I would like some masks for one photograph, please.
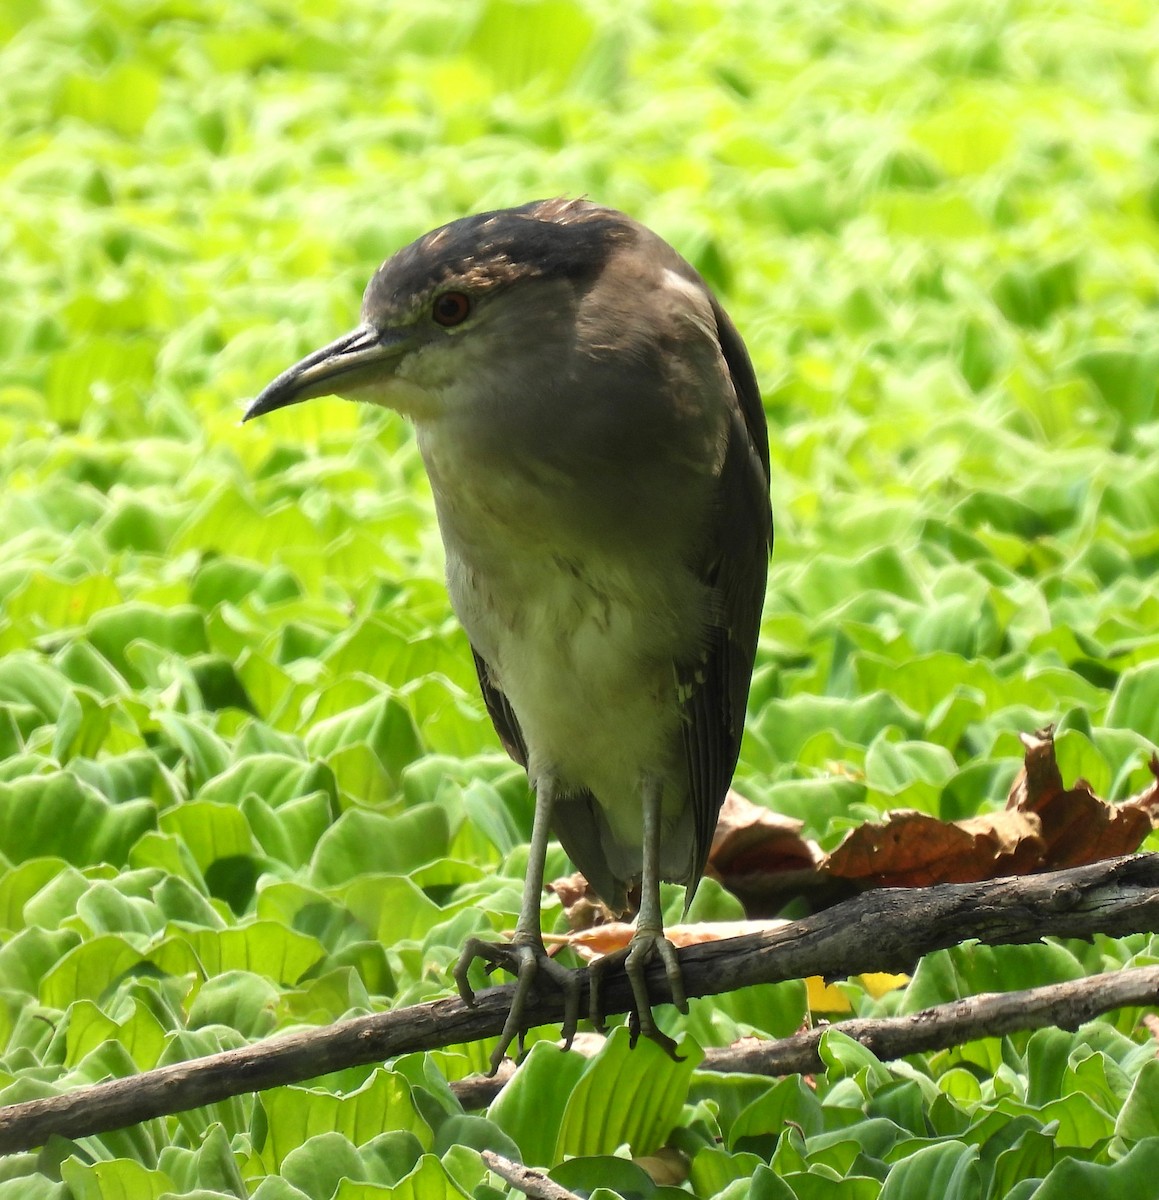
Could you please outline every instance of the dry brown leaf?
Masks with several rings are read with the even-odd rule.
[[[1042,860],[1036,869],[1060,869],[1087,864],[1135,851],[1153,827],[1148,805],[1154,806],[1154,782],[1144,793],[1121,805],[1112,805],[1097,797],[1086,780],[1078,779],[1070,789],[1064,787],[1054,754],[1053,728],[1049,727],[1020,737],[1026,750],[1023,768],[1011,789],[1006,809],[1035,813],[1039,818],[1044,849]]]
[[[996,874],[1020,874],[1033,869],[1042,856],[1036,819],[1025,814],[995,814],[1000,820],[984,817],[949,824],[923,813],[906,811],[891,814],[884,823],[868,823],[851,832],[824,865],[832,875],[876,887],[903,887],[926,886],[937,883],[973,881]]]
[[[919,886],[947,882],[968,882],[1082,865],[1136,851],[1159,815],[1159,757],[1152,756],[1151,769],[1158,779],[1141,794],[1117,806],[1099,799],[1084,779],[1066,789],[1054,753],[1053,729],[1049,727],[1020,737],[1026,749],[1023,767],[1012,786],[1005,809],[949,824],[917,812],[892,813],[884,822],[868,824],[852,832],[823,865],[830,874],[868,886]]]
[[[614,922],[617,918],[591,889],[585,877],[578,871],[571,875],[554,880],[547,885],[547,890],[559,897],[569,928],[573,931],[584,930]]]
[[[734,790],[730,790],[723,806],[705,871],[741,900],[748,915],[755,918],[776,915],[790,900],[807,893],[811,894],[816,908],[841,897],[832,894],[832,881],[817,870],[825,855],[816,843],[801,836],[802,823],[750,802]],[[815,896],[819,889],[827,894],[821,898]]]
[[[720,877],[757,871],[768,872],[814,868],[823,856],[817,844],[801,837],[802,821],[784,816],[751,802],[731,788],[721,808],[708,860]]]
[[[545,934],[545,943],[570,946],[586,962],[626,947],[635,931],[634,923],[615,921],[606,924],[568,934]],[[789,923],[784,920],[740,920],[724,922],[702,922],[694,924],[666,926],[664,933],[677,947],[723,940],[747,934],[765,932],[780,928]]]

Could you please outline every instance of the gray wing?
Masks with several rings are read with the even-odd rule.
[[[706,541],[707,551],[701,565],[703,579],[714,589],[716,609],[703,655],[695,661],[678,665],[678,677],[685,699],[683,737],[695,831],[693,871],[689,882],[689,900],[704,870],[720,810],[738,758],[751,676],[755,657],[773,535],[767,426],[755,374],[742,339],[715,299],[713,305],[721,348],[737,400],[718,488],[715,520]]]
[[[471,649],[482,696],[489,716],[504,750],[513,760],[526,770],[528,762],[528,754],[525,740],[513,709],[505,694],[493,681],[487,663],[472,644]]]

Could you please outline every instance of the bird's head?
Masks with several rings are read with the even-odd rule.
[[[593,282],[616,247],[632,236],[633,224],[621,214],[581,200],[554,199],[467,217],[433,230],[391,256],[376,272],[365,290],[359,326],[285,370],[259,394],[244,414],[243,421],[319,396],[332,395],[375,402],[420,420],[437,417],[458,391],[468,393],[480,375],[517,369],[518,363],[551,355],[553,342],[573,335],[576,300]]]

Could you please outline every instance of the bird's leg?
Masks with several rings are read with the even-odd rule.
[[[664,934],[659,872],[662,784],[650,775],[643,781],[643,851],[640,906],[635,932],[626,950],[600,959],[590,969],[590,1019],[597,1028],[603,1028],[603,1016],[599,996],[599,982],[609,968],[622,960],[632,990],[635,1007],[628,1021],[633,1045],[641,1034],[656,1043],[675,1059],[676,1043],[658,1027],[653,1016],[645,972],[647,962],[654,956],[659,958],[664,967],[673,1004],[683,1013],[689,1012],[683,980],[675,946]]]
[[[470,965],[477,958],[486,960],[488,972],[501,967],[516,976],[516,989],[510,1010],[491,1060],[491,1073],[494,1074],[512,1042],[525,1033],[524,1013],[528,996],[535,988],[537,976],[546,976],[564,994],[565,1010],[562,1034],[566,1048],[571,1045],[578,1023],[582,972],[562,966],[548,955],[543,943],[540,920],[540,909],[552,812],[556,796],[556,781],[548,775],[536,782],[536,799],[527,873],[515,932],[510,942],[495,943],[476,938],[469,938],[455,968],[454,975],[460,995],[466,1004],[473,1005],[475,998],[467,978]]]

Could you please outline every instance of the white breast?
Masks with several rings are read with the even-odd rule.
[[[688,570],[673,572],[671,547],[625,546],[610,552],[608,540],[568,521],[567,481],[513,472],[479,472],[462,438],[442,438],[430,428],[420,430],[420,445],[433,479],[439,479],[437,506],[447,557],[447,580],[453,606],[470,640],[513,707],[528,746],[531,780],[550,773],[565,790],[589,790],[603,809],[618,842],[640,845],[640,784],[645,772],[665,779],[665,810],[682,806],[685,789],[674,659],[698,640],[709,610],[708,589]]]
[[[448,580],[453,603],[468,634],[516,711],[528,746],[532,778],[549,771],[565,788],[590,790],[609,814],[626,806],[634,810],[644,772],[668,775],[678,769],[680,717],[676,702],[675,655],[688,623],[699,622],[695,580],[687,579],[683,597],[668,594],[659,580],[604,560],[570,564],[519,557],[483,577],[458,555],[448,554]]]

